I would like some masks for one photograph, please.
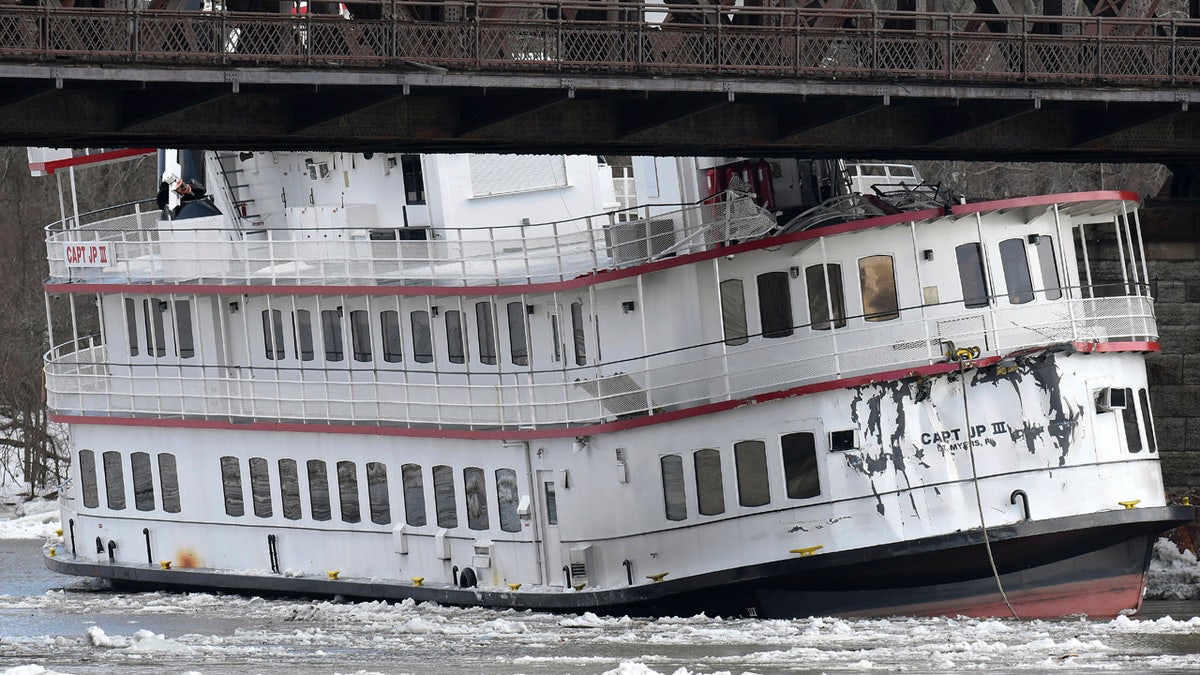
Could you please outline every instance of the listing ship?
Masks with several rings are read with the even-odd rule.
[[[70,431],[72,474],[60,492],[64,534],[44,548],[50,569],[134,586],[428,601],[453,605],[651,615],[696,613],[784,618],[817,615],[1109,616],[1139,608],[1154,536],[1193,517],[1192,509],[1165,503],[1143,359],[1159,348],[1134,194],[1106,191],[969,203],[921,182],[910,166],[789,159],[637,158],[617,170],[601,157],[158,151],[163,200],[68,216],[47,228],[47,315],[70,315],[70,335],[53,334],[45,372],[48,407]],[[46,153],[30,161],[40,174],[137,153]],[[1112,244],[1119,262],[1100,262],[1096,248],[1101,236]]]

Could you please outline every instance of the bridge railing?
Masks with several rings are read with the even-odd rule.
[[[548,73],[622,73],[755,75],[871,79],[917,78],[944,81],[1134,82],[1148,85],[1200,81],[1200,23],[1195,20],[1030,16],[738,7],[720,14],[714,7],[627,2],[529,1],[416,2],[349,2],[351,10],[374,19],[348,19],[338,15],[300,15],[0,6],[0,62],[60,59],[97,63],[165,64],[196,67],[266,65],[319,68],[398,66]]]

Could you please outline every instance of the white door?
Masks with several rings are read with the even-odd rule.
[[[547,585],[566,585],[566,575],[563,570],[565,563],[563,558],[560,538],[557,503],[558,472],[540,469],[537,473],[537,484],[536,488],[538,496],[537,515],[540,534],[540,542],[544,573],[543,577]]]

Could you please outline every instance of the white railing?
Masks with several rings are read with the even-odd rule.
[[[157,226],[147,227],[146,214],[121,216],[65,229],[58,223],[47,228],[47,250],[51,282],[165,283],[354,285],[383,283],[450,286],[521,284],[560,281],[601,270],[632,266],[673,254],[705,250],[725,242],[751,240],[768,234],[776,225],[774,217],[745,194],[729,193],[725,201],[684,205],[645,206],[576,219],[513,227],[437,228],[433,240],[405,241],[403,228],[303,228],[244,230],[225,216],[157,222]],[[77,267],[67,264],[66,245],[105,243],[110,264],[106,267]]]
[[[1154,340],[1156,333],[1151,299],[1140,295],[1037,303],[991,311],[973,311],[927,318],[908,318],[852,329],[816,332],[801,326],[792,338],[754,338],[745,346],[730,347],[717,343],[594,367],[549,371],[435,373],[410,371],[253,368],[230,366],[116,363],[103,345],[82,342],[62,346],[47,354],[46,381],[49,408],[58,413],[118,416],[164,416],[240,420],[291,420],[319,423],[486,428],[537,428],[574,426],[686,408],[860,374],[879,372],[943,361],[947,344],[980,347],[984,355],[1001,355],[1031,347],[1077,341]],[[906,309],[905,316],[915,316],[940,307]]]

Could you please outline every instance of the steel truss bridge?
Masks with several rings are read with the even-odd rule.
[[[1156,17],[1148,0],[1106,1],[1087,16],[1014,14],[1006,1],[978,0],[974,13],[858,10],[856,0],[781,0],[750,1],[746,6],[555,0],[487,0],[432,2],[359,0],[336,14],[243,12],[0,5],[0,133],[7,144],[87,147],[198,146],[215,149],[301,149],[779,155],[1029,160],[1189,162],[1200,152],[1200,20]],[[276,2],[230,0],[230,7],[274,10]]]

